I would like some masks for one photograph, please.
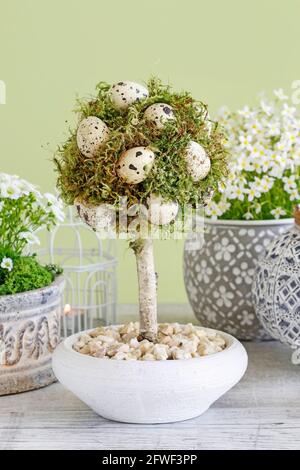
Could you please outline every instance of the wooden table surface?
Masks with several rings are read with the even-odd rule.
[[[58,383],[40,390],[11,396],[0,397],[0,449],[92,449],[97,450],[124,449],[186,449],[190,450],[201,449],[300,449],[300,366],[293,366],[290,362],[290,350],[275,341],[263,343],[245,343],[249,356],[249,365],[247,373],[240,383],[219,400],[203,415],[198,418],[179,423],[158,425],[129,425],[108,421],[98,416]]]

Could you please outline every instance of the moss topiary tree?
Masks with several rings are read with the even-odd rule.
[[[58,173],[58,186],[65,203],[76,205],[80,216],[95,230],[100,230],[114,222],[117,233],[125,228],[120,222],[121,213],[120,204],[125,196],[129,213],[126,229],[135,234],[129,242],[136,256],[139,287],[140,336],[155,342],[157,327],[156,277],[151,235],[141,232],[141,219],[148,225],[173,228],[179,209],[188,205],[193,207],[205,203],[226,171],[226,153],[222,144],[223,136],[216,123],[210,120],[206,105],[193,99],[188,92],[175,93],[157,79],[151,78],[146,87],[132,82],[120,82],[112,86],[102,82],[97,87],[97,97],[86,101],[79,101],[77,110],[80,114],[79,127],[73,131],[65,144],[58,150],[55,160]],[[145,208],[137,225],[134,209],[138,205]]]

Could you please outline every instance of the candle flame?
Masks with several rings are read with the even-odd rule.
[[[71,308],[70,304],[65,304],[64,309],[64,314],[67,315],[71,312]]]

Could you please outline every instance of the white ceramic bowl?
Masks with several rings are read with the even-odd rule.
[[[223,351],[204,357],[185,360],[150,361],[132,361],[114,360],[97,358],[81,354],[71,348],[80,333],[69,337],[58,346],[53,355],[53,369],[58,380],[97,413],[107,419],[130,423],[162,423],[179,421],[189,419],[200,415],[208,409],[210,405],[231,388],[241,379],[247,367],[247,354],[242,344],[231,335],[219,332],[225,340],[227,345]]]

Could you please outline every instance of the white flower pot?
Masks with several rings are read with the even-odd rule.
[[[51,356],[60,339],[60,320],[64,279],[60,276],[49,286],[39,289],[12,295],[0,296],[0,395],[4,395],[32,390],[46,386],[56,380],[51,367]]]
[[[223,330],[243,340],[265,339],[269,338],[256,316],[252,301],[251,288],[257,262],[264,253],[265,249],[274,238],[288,229],[293,223],[293,219],[257,221],[211,220],[205,218],[205,237],[204,244],[191,246],[187,239],[184,254],[184,274],[185,284],[189,300],[196,316],[202,325]]]
[[[162,423],[180,421],[198,416],[208,409],[210,405],[239,381],[245,372],[247,365],[247,354],[243,346],[232,336],[219,332],[224,338],[227,345],[224,351],[204,357],[185,360],[145,361],[130,361],[102,359],[80,354],[71,348],[80,334],[73,335],[60,344],[55,351],[53,357],[53,370],[59,381],[96,412],[107,419],[130,423]]]

